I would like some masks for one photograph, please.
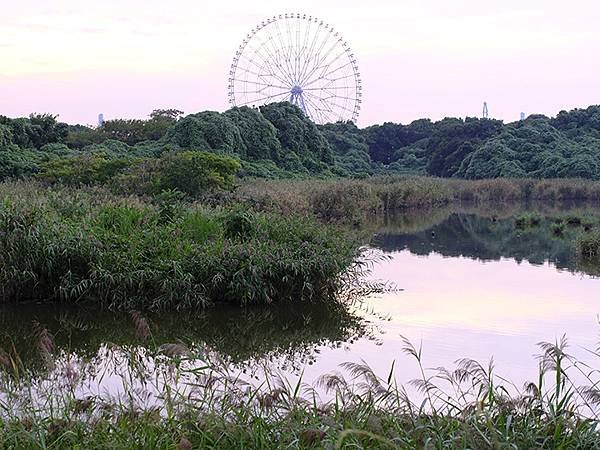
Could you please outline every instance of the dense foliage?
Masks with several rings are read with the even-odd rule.
[[[79,125],[71,126],[59,122],[51,115],[33,115],[28,118],[10,119],[0,116],[0,179],[38,172],[42,164],[57,157],[65,158],[83,154],[100,154],[105,158],[156,158],[167,152],[202,151],[224,154],[239,161],[241,168],[239,175],[267,178],[330,177],[335,176],[358,177],[387,174],[412,174],[474,179],[505,177],[559,178],[576,177],[600,180],[600,106],[561,112],[555,118],[533,115],[522,121],[506,124],[498,120],[471,118],[462,119],[448,118],[435,122],[423,118],[406,125],[391,123],[360,129],[348,121],[316,126],[297,107],[286,102],[279,102],[257,108],[235,107],[223,113],[206,111],[185,116],[179,110],[155,110],[148,120],[112,120],[95,129]]]
[[[324,227],[313,220],[258,213],[232,207],[225,209],[204,208],[179,202],[177,192],[163,192],[151,201],[111,196],[104,190],[72,190],[62,187],[48,189],[34,183],[5,183],[0,184],[0,295],[1,301],[62,301],[70,303],[86,300],[117,308],[144,307],[153,309],[198,308],[217,301],[238,304],[265,304],[282,300],[336,302],[338,289],[357,252],[355,244],[346,234],[334,228]],[[193,159],[199,155],[184,153],[184,157]]]

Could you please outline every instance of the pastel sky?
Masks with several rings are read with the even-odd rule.
[[[483,100],[488,102],[491,116],[508,121],[518,120],[520,112],[555,115],[558,111],[600,103],[600,2],[596,0],[506,0],[500,1],[442,0],[305,0],[301,2],[284,0],[249,1],[157,0],[0,0],[0,115],[23,116],[33,112],[52,112],[66,122],[94,124],[100,111],[108,118],[146,116],[152,109],[174,107],[190,113],[208,109],[221,111],[227,108],[227,78],[232,57],[245,34],[262,19],[284,12],[301,12],[322,18],[333,25],[349,43],[357,57],[363,81],[364,100],[359,126],[387,121],[408,122],[421,117],[480,116]]]

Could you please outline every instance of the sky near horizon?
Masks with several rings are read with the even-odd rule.
[[[71,123],[95,124],[99,112],[107,118],[142,118],[155,108],[179,108],[187,113],[227,109],[227,80],[231,61],[242,39],[257,23],[278,13],[301,12],[325,19],[348,41],[357,58],[363,84],[363,104],[358,124],[362,126],[389,121],[406,123],[424,116],[436,120],[445,117],[481,116],[483,100],[488,102],[491,117],[509,121],[518,120],[520,112],[554,115],[561,110],[600,104],[600,0],[536,0],[472,1],[410,0],[404,1],[304,0],[301,4],[285,0],[209,2],[194,0],[97,0],[0,0],[0,114],[12,117],[25,116],[32,112],[59,114],[61,120]]]

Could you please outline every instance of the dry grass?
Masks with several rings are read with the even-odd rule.
[[[600,202],[600,183],[579,179],[554,179],[550,180],[524,179],[461,180],[425,177],[384,177],[360,180],[254,180],[244,181],[233,195],[233,199],[261,210],[275,210],[287,214],[313,215],[324,221],[352,223],[368,221],[370,214],[378,212],[392,213],[415,208],[437,207],[450,204],[470,203],[481,205],[492,203],[523,201],[550,202],[583,201]],[[219,199],[223,202],[231,201],[232,197]]]

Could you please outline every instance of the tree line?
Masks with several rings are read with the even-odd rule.
[[[209,152],[213,157],[201,156],[201,161],[215,161],[235,160],[238,164],[224,164],[237,170],[240,176],[270,177],[363,177],[386,174],[412,174],[475,179],[505,177],[580,177],[600,180],[600,106],[561,112],[553,118],[535,114],[521,121],[505,124],[500,120],[472,118],[448,118],[438,121],[421,119],[405,125],[390,122],[361,129],[349,121],[319,125],[313,123],[295,106],[286,101],[256,108],[235,107],[222,113],[207,111],[186,115],[177,109],[154,110],[146,120],[108,120],[99,128],[61,123],[55,115],[33,114],[27,118],[11,119],[0,115],[0,179],[41,173],[51,178],[70,172],[66,168],[100,165],[111,170],[131,170],[131,163],[159,159],[173,161],[173,155],[182,152]],[[93,169],[88,178],[94,180]],[[82,181],[82,173],[74,178]]]

